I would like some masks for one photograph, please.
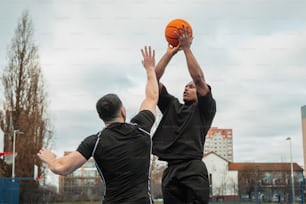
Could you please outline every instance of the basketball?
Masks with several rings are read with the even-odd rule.
[[[181,19],[173,19],[175,20],[171,20],[167,25],[165,29],[165,37],[168,43],[173,46],[176,47],[179,43],[179,39],[178,41],[177,35],[176,33],[178,29],[183,29],[183,25],[188,28],[190,36],[190,39],[193,35],[192,32],[192,28],[190,24],[190,23],[185,20]]]

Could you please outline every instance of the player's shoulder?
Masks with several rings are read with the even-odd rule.
[[[154,123],[156,118],[155,119],[155,115],[149,110],[142,110],[140,111],[139,111],[137,115],[136,115],[131,119],[131,123],[136,124],[150,123]]]
[[[88,136],[84,139],[84,141],[89,142],[96,141],[99,136],[101,135],[101,131],[97,132],[99,133],[95,133]]]

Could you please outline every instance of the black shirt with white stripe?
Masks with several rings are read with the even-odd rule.
[[[127,204],[145,204],[152,203],[149,188],[149,175],[151,148],[151,138],[149,133],[154,123],[155,119],[154,115],[149,110],[145,110],[138,113],[135,117],[131,119],[131,124],[127,123],[113,123],[107,127],[102,131],[93,156],[96,162],[97,167],[106,186],[106,190],[104,198],[103,204],[118,204],[122,203]],[[93,135],[86,138],[79,146],[77,150],[87,159],[91,158],[98,137],[97,135]]]

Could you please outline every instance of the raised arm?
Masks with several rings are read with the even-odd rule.
[[[179,45],[180,47],[183,51],[185,55],[189,72],[193,81],[195,83],[197,91],[200,95],[205,95],[209,92],[209,88],[205,80],[204,74],[201,68],[193,54],[190,48],[192,41],[192,40],[189,35],[189,31],[188,28],[183,26],[183,30],[178,30],[179,36]]]
[[[142,110],[147,110],[151,111],[156,117],[156,107],[158,99],[158,86],[155,71],[155,50],[152,50],[150,46],[149,47],[145,46],[143,50],[142,48],[141,51],[143,58],[142,63],[146,71],[147,79],[147,81],[145,89],[145,98],[141,104],[140,108],[140,112]]]
[[[179,50],[179,46],[175,47],[173,47],[169,44],[168,43],[168,47],[166,52],[159,61],[156,66],[156,69],[155,69],[157,80],[159,84],[159,88],[161,91],[161,87],[160,80],[163,75],[165,71],[166,67],[172,58],[177,52]]]
[[[71,173],[75,170],[83,165],[87,160],[84,156],[77,151],[74,151],[69,154],[59,158],[56,158],[56,155],[49,150],[44,148],[42,148],[37,154],[37,155],[42,161],[48,165],[48,167],[53,173],[61,175],[67,175]]]

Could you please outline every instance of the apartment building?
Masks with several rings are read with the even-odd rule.
[[[206,140],[204,148],[204,154],[206,154],[210,152],[214,152],[229,161],[233,161],[233,140],[232,129],[220,129],[216,127],[212,127],[208,132],[206,138]]]

